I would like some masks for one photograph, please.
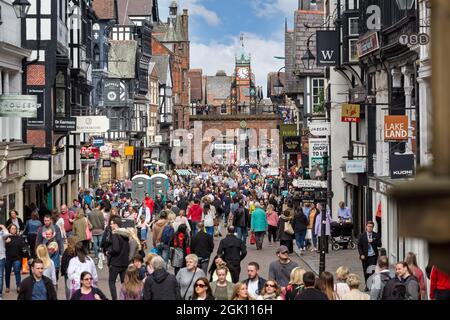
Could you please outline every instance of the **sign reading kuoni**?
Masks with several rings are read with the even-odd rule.
[[[0,95],[0,117],[8,117],[31,118],[36,118],[37,116],[38,105],[37,96],[33,95],[9,95]]]
[[[390,154],[390,175],[391,179],[396,179],[409,178],[414,176],[415,172],[415,163],[414,154]]]
[[[404,115],[389,115],[385,116],[384,123],[384,140],[388,142],[392,141],[393,142],[404,141],[408,141],[408,116]]]

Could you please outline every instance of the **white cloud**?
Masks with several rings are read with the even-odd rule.
[[[281,13],[285,15],[285,16],[289,18],[293,17],[294,13],[298,8],[298,0],[252,0],[252,3],[254,10],[255,15],[259,17],[271,17],[277,15]]]
[[[234,72],[235,56],[240,50],[240,46],[239,35],[224,37],[224,40],[231,39],[228,43],[212,42],[207,44],[195,42],[191,42],[191,68],[203,68],[203,75],[215,75],[218,70],[225,70],[228,76]],[[257,85],[263,87],[264,96],[267,91],[267,74],[270,72],[275,72],[284,65],[284,61],[275,59],[274,56],[284,56],[284,43],[273,39],[266,39],[254,34],[249,33],[245,33],[245,51],[251,54],[252,71],[255,75]]]
[[[218,26],[221,22],[219,17],[216,12],[208,9],[199,3],[199,0],[182,0],[178,2],[178,10],[187,9],[189,10],[189,16],[198,16],[204,19],[207,24],[211,26]],[[168,8],[170,4],[171,4],[173,0],[159,0],[159,11],[160,19],[164,21],[167,18],[169,10]]]

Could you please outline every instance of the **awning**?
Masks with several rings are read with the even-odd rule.
[[[194,174],[191,170],[185,169],[176,169],[175,171],[178,175],[183,176],[185,176],[194,175]]]

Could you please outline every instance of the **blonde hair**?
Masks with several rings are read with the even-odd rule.
[[[152,265],[151,264],[151,262],[153,258],[157,256],[157,255],[152,253],[148,253],[145,258],[145,260],[144,258],[145,262],[146,266]]]
[[[289,284],[304,284],[303,281],[303,276],[306,272],[306,270],[302,268],[298,267],[296,267],[291,271],[290,275],[290,279]]]
[[[349,268],[345,266],[340,266],[336,271],[336,280],[346,281],[349,275]]]
[[[37,246],[36,251],[37,258],[41,259],[43,261],[44,269],[49,268],[51,265],[51,260],[46,246],[42,244],[41,244]]]
[[[198,264],[198,260],[199,260],[197,255],[195,254],[190,254],[185,257],[186,262],[188,260],[192,260],[197,266]]]
[[[358,275],[354,274],[349,274],[349,275],[347,279],[347,283],[351,290],[352,289],[359,289],[360,281]]]
[[[139,270],[133,265],[129,265],[126,271],[123,285],[122,286],[122,293],[128,298],[135,299],[140,298],[143,286],[143,282],[139,280],[138,275],[139,277]]]
[[[139,251],[141,251],[142,248],[141,243],[138,237],[137,238],[137,233],[135,228],[133,227],[128,227],[130,228],[126,228],[131,238],[135,240],[137,244],[138,250]]]
[[[248,286],[244,283],[242,282],[238,282],[240,283],[235,284],[233,292],[231,299],[232,300],[238,300],[239,296],[239,292],[243,286]],[[247,300],[253,300],[248,296],[247,296]]]

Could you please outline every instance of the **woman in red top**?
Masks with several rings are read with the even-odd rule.
[[[450,276],[447,274],[441,271],[434,265],[431,272],[430,281],[430,300],[450,300]]]
[[[190,242],[189,235],[187,231],[187,227],[185,224],[181,224],[178,228],[178,229],[174,234],[170,242],[171,244],[171,259],[172,265],[174,268],[175,276],[181,268],[186,267],[186,263],[185,258],[187,255],[191,253],[190,250],[189,244]],[[182,265],[174,265],[174,262],[173,255],[176,248],[181,248],[183,252],[183,254]]]

